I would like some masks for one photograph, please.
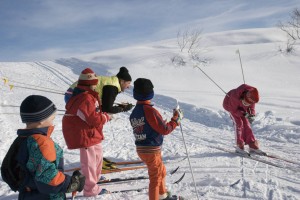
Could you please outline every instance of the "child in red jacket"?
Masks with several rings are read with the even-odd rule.
[[[233,120],[235,127],[236,137],[237,151],[244,150],[244,145],[249,145],[250,154],[251,153],[264,154],[264,152],[260,150],[258,145],[258,141],[256,140],[250,125],[255,119],[255,105],[259,100],[259,95],[258,90],[254,87],[242,83],[239,87],[228,92],[224,99],[223,104],[224,109],[229,112],[232,120]]]
[[[100,107],[101,104],[98,93],[94,90],[98,82],[98,79],[95,73],[91,69],[87,68],[82,71],[78,81],[78,84],[74,91],[72,96],[66,105],[66,112],[62,122],[63,133],[67,145],[69,149],[80,149],[80,158],[81,170],[86,178],[83,194],[86,197],[95,196],[99,194],[103,194],[109,192],[106,190],[101,188],[97,183],[100,179],[102,166],[103,154],[101,142],[104,138],[102,130],[105,123],[111,119],[108,114],[101,112]]]

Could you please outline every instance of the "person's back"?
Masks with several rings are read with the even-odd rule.
[[[99,95],[95,90],[98,83],[98,79],[95,73],[90,68],[86,68],[81,73],[78,80],[78,84],[75,88],[71,97],[66,106],[66,112],[63,118],[62,125],[64,138],[69,149],[79,149],[80,153],[80,164],[82,173],[86,176],[86,185],[84,186],[83,195],[86,197],[90,197],[95,196],[106,190],[103,190],[97,183],[101,176],[101,172],[103,156],[103,151],[101,142],[104,138],[102,130],[104,124],[110,120],[110,118],[108,114],[101,111]]]
[[[62,128],[66,143],[69,149],[76,149],[84,147],[88,147],[101,142],[104,138],[102,130],[103,129],[103,125],[108,119],[104,117],[98,112],[96,111],[96,107],[93,105],[100,105],[96,98],[92,93],[96,93],[97,92],[90,91],[88,92],[80,86],[79,86],[74,89],[76,90],[81,90],[80,94],[75,94],[69,101],[66,105],[66,112],[63,118],[62,123],[63,124]]]
[[[134,97],[137,101],[136,107],[133,110],[130,116],[130,122],[133,129],[133,133],[135,137],[135,141],[136,149],[138,155],[143,162],[147,165],[150,182],[149,185],[149,199],[152,200],[164,199],[165,200],[178,199],[169,195],[168,194],[165,183],[166,169],[163,163],[161,153],[161,146],[163,143],[163,139],[164,135],[168,135],[178,126],[180,122],[179,111],[174,111],[172,119],[168,122],[165,121],[157,110],[151,104],[151,100],[154,96],[153,85],[149,79],[139,78],[134,83]]]
[[[63,150],[51,139],[51,135],[54,129],[53,122],[55,117],[56,107],[50,100],[45,97],[37,95],[30,95],[22,103],[20,107],[20,112],[23,123],[26,123],[26,128],[17,130],[18,136],[16,140],[22,139],[18,146],[18,150],[15,157],[20,168],[25,172],[19,188],[17,188],[19,195],[18,199],[31,199],[35,200],[46,199],[66,199],[65,192],[81,191],[83,188],[85,178],[78,172],[78,176],[70,176],[63,173]]]

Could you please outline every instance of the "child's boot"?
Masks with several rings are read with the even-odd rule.
[[[251,154],[266,155],[266,153],[259,149],[258,141],[256,140],[253,142],[249,143],[249,153]]]

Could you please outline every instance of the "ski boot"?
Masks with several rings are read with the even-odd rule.
[[[249,155],[249,153],[244,150],[244,144],[242,143],[238,143],[236,147],[235,146],[236,152],[237,153],[244,155]]]
[[[184,200],[184,198],[176,195],[171,195],[173,196],[169,196],[166,198],[162,200]]]
[[[108,180],[106,177],[101,175],[99,181],[103,181]]]
[[[249,148],[249,153],[252,154],[260,155],[265,156],[267,155],[267,153],[259,149],[255,149]]]
[[[267,155],[265,152],[259,149],[258,142],[257,140],[253,141],[255,142],[249,143],[249,153],[251,154],[255,154],[265,156]]]
[[[184,200],[184,198],[176,195],[173,195],[169,192],[167,192],[167,197],[160,200]]]
[[[110,190],[109,192],[108,190],[103,188],[98,195],[110,194]]]

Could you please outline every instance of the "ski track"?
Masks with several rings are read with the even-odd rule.
[[[63,82],[64,82],[66,86],[68,86],[74,83],[77,80],[73,80],[69,78],[69,77],[65,75],[57,69],[52,67],[49,65],[45,64],[41,62],[35,62],[35,64],[41,67],[50,72]],[[53,84],[55,84],[60,87],[62,86],[57,83],[58,82],[53,82]]]

